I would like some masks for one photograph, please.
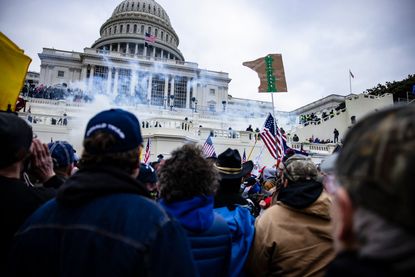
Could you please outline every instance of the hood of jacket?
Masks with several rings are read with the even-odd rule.
[[[292,184],[281,190],[278,196],[278,203],[306,214],[314,215],[326,219],[330,219],[330,211],[331,199],[329,195],[323,191],[323,187],[321,183],[311,180],[309,181],[299,182]]]
[[[168,203],[161,198],[160,203],[164,208],[169,213],[179,221],[183,227],[190,231],[195,232],[203,232],[210,228],[213,223],[214,219],[213,204],[213,196],[196,196],[186,200]]]
[[[146,197],[150,197],[149,194],[141,183],[123,171],[108,167],[100,167],[98,168],[91,168],[81,169],[68,179],[58,191],[56,199],[59,204],[70,206],[77,206],[85,203],[92,199],[102,196],[119,193],[128,193],[141,195]]]

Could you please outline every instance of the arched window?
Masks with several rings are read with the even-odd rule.
[[[140,6],[140,2],[138,2],[137,5],[137,10],[139,10]]]
[[[137,33],[137,26],[138,25],[134,24],[134,31],[133,29],[134,33]]]
[[[130,31],[130,26],[128,23],[126,26],[126,33],[129,33]]]
[[[145,7],[146,7],[144,2],[143,5],[143,11],[145,11]]]
[[[149,25],[147,33],[148,32],[150,35],[151,33],[151,27]]]
[[[123,31],[123,25],[120,25],[120,33],[124,32]]]
[[[164,33],[165,32],[161,31],[161,40],[165,39],[164,38]]]
[[[157,7],[153,6],[153,13],[156,14],[156,8]]]
[[[110,26],[109,30],[109,34],[113,33],[112,32],[112,28]]]
[[[148,8],[148,12],[151,12],[151,6],[149,4]]]
[[[144,25],[141,25],[141,32],[143,35],[144,31]]]
[[[155,29],[155,37],[159,36],[158,35],[158,29]]]
[[[158,8],[158,16],[160,16],[160,8]]]
[[[166,35],[166,42],[168,42],[168,39],[169,35],[167,33]]]
[[[131,10],[134,10],[134,7],[135,3],[133,1]]]
[[[117,26],[114,26],[114,33],[113,31],[114,35],[117,31]]]

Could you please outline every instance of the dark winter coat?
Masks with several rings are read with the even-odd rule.
[[[169,217],[159,205],[147,198],[148,194],[138,182],[125,173],[109,168],[82,169],[71,177],[59,191],[56,200],[51,200],[40,208],[29,218],[16,235],[11,257],[12,272],[16,276],[193,276],[197,275],[186,236],[179,223]]]

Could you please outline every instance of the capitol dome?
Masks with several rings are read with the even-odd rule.
[[[179,38],[171,25],[169,17],[161,5],[153,0],[124,0],[115,8],[111,17],[100,27],[100,37],[91,47],[105,51],[117,52],[127,55],[151,57],[163,59],[170,59],[184,61],[184,57],[178,48],[179,42]]]

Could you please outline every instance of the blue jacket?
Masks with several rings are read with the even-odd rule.
[[[107,168],[82,170],[69,179],[60,190],[56,199],[48,202],[39,209],[29,218],[16,235],[11,257],[12,263],[12,274],[16,276],[196,276],[197,272],[186,235],[177,221],[171,219],[158,204],[146,198],[147,194],[137,181],[124,173]]]
[[[220,215],[213,213],[213,196],[197,196],[190,199],[171,203],[167,203],[161,199],[161,205],[173,216],[177,219],[186,230],[191,246],[194,259],[201,276],[228,276],[231,254],[231,234],[225,220]]]
[[[243,271],[248,255],[250,249],[253,241],[255,228],[254,225],[255,219],[251,214],[248,208],[236,205],[232,211],[227,207],[214,208],[214,211],[222,216],[226,221],[228,225],[232,235],[232,255],[230,267],[231,276],[244,276],[244,271]]]

